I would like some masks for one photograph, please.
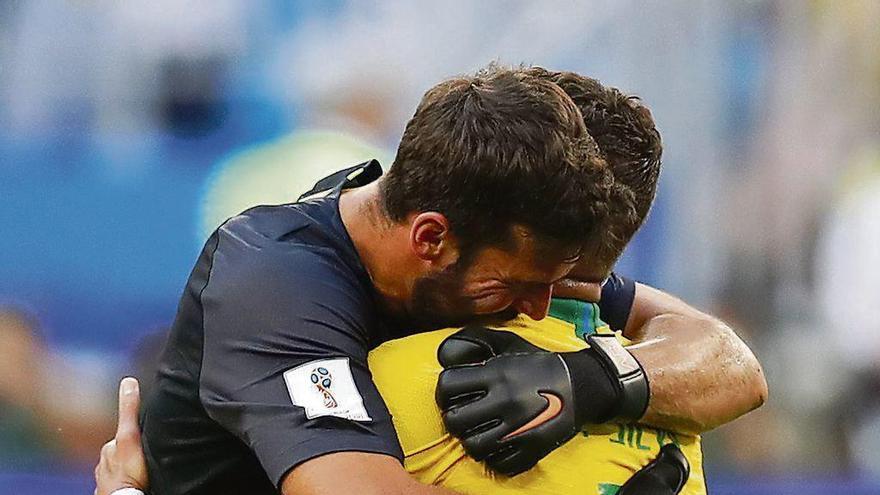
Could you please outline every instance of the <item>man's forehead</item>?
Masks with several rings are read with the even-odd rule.
[[[546,260],[551,264],[568,263],[572,263],[576,262],[580,256],[582,246],[570,244],[566,244],[560,241],[555,241],[540,237],[528,228],[521,225],[515,225],[511,228],[512,232],[511,251],[525,255]]]
[[[511,246],[507,249],[493,246],[487,247],[477,258],[476,262],[491,270],[500,270],[504,271],[503,275],[507,278],[525,282],[548,283],[563,277],[575,266],[576,262],[570,259],[570,253],[566,250],[548,250],[531,240],[523,239],[516,241],[518,246]]]

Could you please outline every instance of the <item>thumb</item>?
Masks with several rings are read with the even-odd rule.
[[[689,462],[681,450],[674,444],[670,443],[662,447],[659,456],[632,476],[621,488],[617,495],[676,495],[680,493],[689,477],[690,471]]]
[[[125,450],[135,447],[140,451],[140,428],[138,418],[140,403],[140,394],[138,381],[132,377],[126,377],[120,383],[118,401],[118,422],[116,436],[117,447],[121,450]]]

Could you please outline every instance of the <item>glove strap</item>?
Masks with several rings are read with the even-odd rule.
[[[650,390],[646,374],[640,363],[623,347],[614,335],[602,334],[593,334],[586,337],[587,342],[596,352],[606,367],[617,379],[621,393],[621,402],[615,418],[631,421],[637,421],[643,416],[647,408],[650,395]]]

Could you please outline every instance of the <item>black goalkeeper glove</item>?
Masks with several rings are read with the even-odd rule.
[[[647,383],[639,366],[627,376],[639,378],[641,382],[621,378],[621,360],[630,355],[615,340],[613,344],[604,336],[589,349],[567,353],[552,353],[531,344],[511,332],[492,330],[482,327],[467,327],[444,340],[438,351],[438,360],[445,369],[440,375],[436,396],[447,430],[460,439],[466,452],[476,460],[483,461],[495,471],[512,476],[531,468],[541,459],[571,438],[587,423],[600,423],[616,417],[636,419],[642,415],[647,404]]]
[[[660,454],[653,461],[636,473],[621,488],[616,495],[678,495],[688,480],[690,471],[690,466],[685,456],[675,444],[667,444],[661,448]]]

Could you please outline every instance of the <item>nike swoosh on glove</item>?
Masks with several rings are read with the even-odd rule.
[[[460,439],[466,452],[476,460],[483,461],[495,471],[510,476],[526,471],[553,450],[573,437],[580,429],[576,420],[571,377],[568,366],[558,353],[552,353],[531,344],[511,332],[493,330],[481,327],[466,327],[445,340],[438,350],[438,360],[446,368],[439,377],[436,396],[447,431]]]

